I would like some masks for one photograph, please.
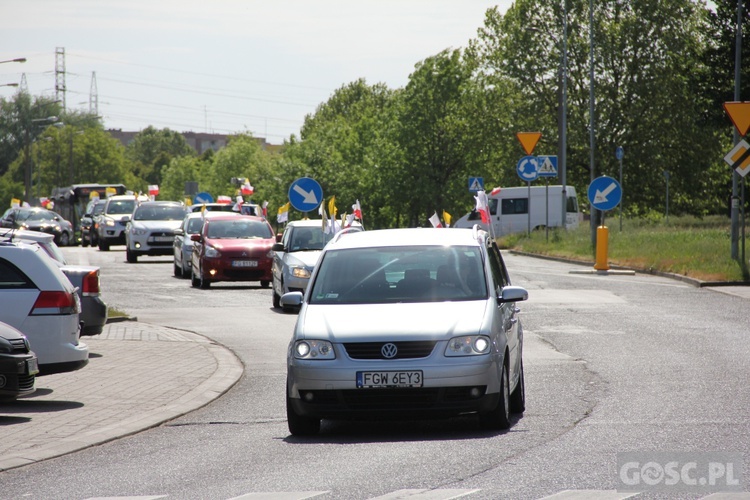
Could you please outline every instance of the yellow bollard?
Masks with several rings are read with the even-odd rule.
[[[607,226],[599,226],[597,229],[596,260],[594,267],[597,270],[604,271],[609,270],[608,261],[608,237],[609,231]]]

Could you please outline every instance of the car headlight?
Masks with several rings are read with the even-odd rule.
[[[215,248],[211,246],[206,246],[205,255],[205,257],[212,258],[217,258],[221,255],[219,251]]]
[[[292,276],[298,278],[309,279],[311,275],[310,271],[303,267],[294,267],[290,268]]]
[[[488,336],[481,335],[474,335],[451,338],[445,351],[445,356],[468,356],[489,354],[491,347],[491,342]]]
[[[295,342],[293,350],[295,358],[308,360],[315,359],[330,360],[335,358],[335,354],[333,348],[332,343],[328,341],[318,340],[299,340]]]
[[[108,218],[104,220],[104,224],[107,226],[115,226],[116,224],[114,220],[115,219]]]
[[[148,230],[144,228],[136,227],[132,227],[131,225],[130,232],[133,235],[140,236],[148,234]]]

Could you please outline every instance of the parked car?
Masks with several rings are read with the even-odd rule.
[[[174,274],[176,277],[187,278],[191,277],[191,258],[193,247],[193,242],[191,239],[191,235],[199,233],[202,227],[205,218],[212,215],[225,215],[229,212],[212,211],[207,212],[189,212],[185,217],[180,227],[175,230],[175,235],[173,247],[174,261]]]
[[[281,297],[282,307],[302,306],[288,350],[286,395],[288,427],[293,435],[317,434],[322,419],[434,417],[446,417],[475,413],[484,427],[504,430],[511,425],[511,414],[525,411],[524,377],[522,356],[523,336],[517,303],[529,297],[525,288],[512,286],[501,253],[489,234],[482,230],[417,228],[364,231],[335,238],[323,250],[306,293],[290,292]]]
[[[80,319],[83,323],[81,335],[96,335],[101,334],[108,318],[108,309],[101,296],[100,283],[100,268],[96,266],[69,265],[63,254],[54,242],[51,235],[34,231],[20,230],[5,230],[0,230],[0,240],[12,237],[12,241],[39,245],[46,253],[60,268],[76,289],[81,302],[81,310]]]
[[[99,217],[103,211],[106,204],[106,199],[95,198],[89,202],[80,221],[81,239],[81,244],[83,247],[92,246],[96,246],[98,243],[97,232],[97,227]]]
[[[81,309],[80,299],[70,281],[39,245],[33,244],[0,242],[0,320],[21,331],[29,340],[31,348],[37,355],[41,374],[45,374],[80,369],[88,363],[89,347],[80,340],[80,329],[79,316]]]
[[[182,202],[168,201],[151,201],[140,203],[136,208],[131,218],[124,218],[129,220],[125,230],[126,248],[126,255],[128,263],[136,263],[139,256],[146,255],[154,256],[163,255],[169,255],[173,254],[174,232],[180,226],[186,214],[186,208]]]
[[[322,219],[312,220],[308,219],[289,222],[285,228],[279,242],[273,246],[274,254],[272,269],[273,308],[280,308],[279,300],[282,295],[291,291],[298,291],[304,293],[319,256],[323,248],[333,237],[334,233],[324,233],[322,229]],[[351,229],[355,231],[362,230],[361,223],[355,222]]]
[[[39,373],[38,360],[35,353],[31,351],[28,339],[19,331],[6,323],[0,322],[0,402],[14,401],[17,397],[33,393],[36,389],[35,384],[35,376]]]
[[[56,244],[63,246],[74,244],[74,230],[72,224],[53,211],[38,207],[16,207],[7,209],[0,220],[0,227],[6,228],[25,229],[47,233],[53,235]]]
[[[260,281],[261,287],[268,287],[271,281],[271,268],[273,256],[272,247],[275,242],[273,230],[268,222],[260,217],[234,214],[206,217],[200,233],[191,235],[193,249],[191,257],[192,283],[193,287],[208,288],[212,282],[225,281]]]
[[[132,195],[115,195],[107,198],[104,209],[99,217],[97,238],[99,251],[108,251],[111,245],[122,245],[126,243],[125,238],[125,229],[130,217],[139,203],[148,201],[148,197]]]

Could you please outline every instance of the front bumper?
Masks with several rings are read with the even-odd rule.
[[[24,355],[0,355],[0,398],[9,397],[15,397],[33,393],[35,390],[35,374],[29,372],[29,361],[37,358],[32,354],[26,354]]]
[[[258,260],[258,267],[238,267],[232,266],[231,259],[212,259],[202,258],[201,267],[205,279],[211,282],[224,281],[266,281],[270,282],[272,279],[272,262],[270,259]]]

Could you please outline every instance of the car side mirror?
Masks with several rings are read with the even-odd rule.
[[[528,292],[525,288],[517,286],[507,286],[502,289],[500,295],[497,300],[499,304],[513,302],[524,301],[528,299]]]
[[[125,216],[120,220],[123,222],[130,222],[131,219],[130,216]]]
[[[180,228],[178,228],[174,230],[174,235],[179,236],[180,236],[184,235],[184,231]]]
[[[283,252],[285,251],[284,246],[282,243],[276,243],[272,246],[272,250],[276,252]]]
[[[303,300],[303,296],[302,292],[294,291],[296,292],[289,292],[281,296],[280,301],[280,306],[288,308],[296,308],[302,305]]]
[[[200,242],[201,240],[201,235],[198,233],[194,234],[191,234],[190,236],[190,240],[194,242]]]

